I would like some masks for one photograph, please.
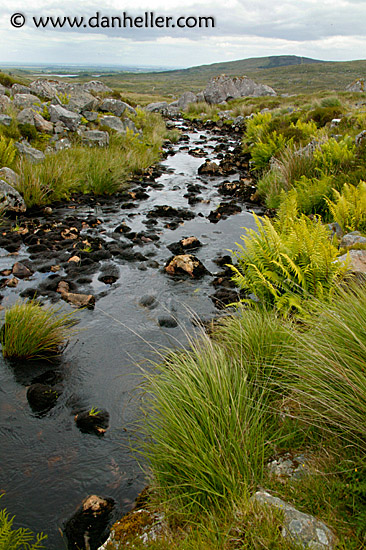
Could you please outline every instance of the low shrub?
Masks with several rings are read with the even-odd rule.
[[[2,352],[4,357],[16,359],[31,359],[48,358],[53,355],[60,353],[67,339],[75,330],[73,328],[77,321],[74,316],[74,312],[68,313],[60,312],[60,308],[45,307],[36,301],[29,301],[25,302],[19,302],[14,305],[5,312],[5,321],[0,333],[0,342],[2,346]]]

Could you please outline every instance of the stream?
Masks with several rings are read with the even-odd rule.
[[[135,233],[151,231],[158,236],[157,240],[145,238],[132,248],[143,256],[135,261],[114,257],[112,262],[119,270],[118,280],[108,286],[97,277],[104,264],[111,264],[111,259],[101,260],[98,273],[90,273],[84,282],[79,278],[78,291],[91,293],[97,297],[95,308],[78,311],[80,332],[72,340],[55,366],[36,361],[14,364],[0,357],[0,493],[5,492],[0,504],[16,517],[14,524],[47,533],[46,547],[50,550],[60,550],[68,545],[62,534],[63,525],[86,496],[93,494],[113,498],[116,502],[116,519],[128,511],[137,495],[146,484],[146,478],[129,447],[136,437],[135,425],[139,412],[138,386],[141,381],[141,368],[150,368],[150,360],[159,360],[157,350],[186,345],[187,335],[196,331],[194,318],[211,319],[219,313],[210,296],[216,291],[211,282],[220,269],[213,260],[233,249],[243,233],[243,227],[256,228],[251,205],[239,201],[242,211],[212,224],[207,217],[217,206],[231,200],[219,194],[217,187],[224,181],[234,182],[240,178],[239,172],[224,176],[198,176],[197,171],[206,158],[217,162],[217,145],[222,142],[228,151],[233,150],[239,137],[186,127],[181,120],[176,124],[188,138],[169,147],[168,156],[160,164],[162,174],[150,183],[144,182],[144,190],[149,196],[127,207],[117,199],[93,204],[60,205],[53,208],[52,220],[62,219],[71,214],[81,220],[99,219],[96,227],[87,224],[82,231],[86,238],[101,235],[105,243],[125,242],[127,237],[113,233],[116,227],[124,223]],[[196,236],[204,246],[193,252],[210,272],[201,279],[168,276],[163,267],[172,255],[167,246],[189,236]],[[27,388],[35,378],[50,369],[54,370],[57,381],[62,387],[62,393],[55,407],[43,415],[32,412],[26,397]],[[110,425],[103,437],[79,432],[74,420],[75,413],[92,407],[107,409],[110,415]],[[4,288],[2,306],[10,307],[29,286],[42,285],[53,277],[47,269],[35,271],[30,280],[20,280],[17,288]],[[158,204],[186,209],[195,217],[181,223],[169,224],[165,218],[147,216]],[[11,267],[14,261],[33,260],[27,246],[22,243],[15,259],[5,248],[0,248],[0,270]],[[188,185],[201,185],[198,202],[190,205],[185,196]],[[176,319],[177,327],[165,328],[163,318]],[[202,156],[191,155],[190,151],[204,149]],[[59,300],[58,304],[71,311],[71,306]],[[52,291],[48,300],[55,301]]]

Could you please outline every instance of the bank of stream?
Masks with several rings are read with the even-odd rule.
[[[223,188],[234,189],[239,180],[249,176],[243,167],[234,165],[223,174],[198,175],[198,169],[206,159],[218,162],[234,151],[239,142],[239,134],[220,133],[218,129],[197,129],[180,121],[175,121],[184,136],[176,145],[166,145],[166,157],[149,177],[136,179],[129,192],[106,199],[78,200],[54,206],[47,214],[36,212],[5,223],[2,227],[0,269],[5,273],[17,261],[29,266],[34,275],[19,280],[16,287],[8,286],[3,275],[2,306],[9,307],[20,297],[38,295],[47,302],[58,302],[68,310],[71,306],[61,300],[56,288],[60,280],[69,280],[72,290],[96,296],[95,309],[84,309],[78,313],[81,331],[55,365],[34,361],[14,364],[0,357],[0,426],[1,438],[0,491],[7,494],[1,501],[16,518],[15,524],[48,533],[47,549],[56,550],[68,546],[62,535],[63,525],[86,496],[93,494],[114,498],[116,505],[116,517],[128,511],[145,482],[144,475],[129,448],[135,437],[134,426],[138,413],[137,387],[140,381],[141,367],[149,368],[148,360],[156,358],[156,350],[185,345],[187,332],[193,334],[197,318],[207,320],[219,314],[218,303],[226,291],[217,274],[224,269],[214,261],[235,247],[245,227],[254,228],[253,205],[232,194],[222,194]],[[190,236],[197,237],[203,245],[192,252],[204,265],[209,273],[199,279],[187,276],[172,277],[164,271],[165,263],[173,256],[170,245]],[[60,390],[60,396],[54,408],[43,414],[32,412],[26,397],[27,387],[37,379],[56,385]],[[80,432],[74,421],[74,414],[93,407],[107,410],[110,415],[110,427],[102,437]],[[64,243],[52,248],[57,233],[63,233]],[[79,262],[68,262],[73,254],[79,256]],[[236,206],[226,212],[222,207],[230,203]],[[166,211],[170,206],[177,211]]]

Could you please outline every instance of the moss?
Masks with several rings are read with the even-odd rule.
[[[113,525],[112,530],[114,534],[114,539],[117,541],[123,541],[130,540],[135,537],[142,534],[144,528],[153,524],[154,520],[153,516],[147,511],[142,510],[134,511],[129,513],[123,517]]]

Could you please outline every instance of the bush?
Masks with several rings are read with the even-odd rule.
[[[342,114],[343,110],[341,107],[335,106],[317,106],[314,110],[310,112],[308,116],[308,120],[312,120],[316,123],[318,128],[324,127],[325,125],[329,123],[335,118],[337,118]]]
[[[1,330],[0,340],[2,347],[2,352],[4,357],[17,359],[31,359],[48,358],[52,355],[60,353],[68,337],[75,332],[73,328],[77,321],[74,317],[74,313],[60,313],[60,308],[44,307],[39,303],[35,301],[22,302],[18,302],[5,312],[5,322]]]
[[[234,254],[238,259],[238,267],[233,267],[234,274],[233,279],[241,288],[249,293],[254,293],[264,306],[272,304],[286,315],[291,311],[304,311],[304,302],[315,297],[322,300],[328,300],[335,284],[345,276],[347,268],[335,262],[339,251],[331,242],[328,228],[322,224],[319,218],[310,219],[303,215],[299,216],[297,212],[296,195],[290,194],[282,203],[277,219],[272,223],[266,216],[262,221],[256,217],[258,231],[248,230],[246,235],[241,237],[244,242]]]
[[[344,232],[351,232],[357,230],[366,232],[366,181],[360,181],[359,185],[356,186],[345,184],[341,193],[334,189],[335,201],[327,200],[330,212],[334,219],[341,227]]]
[[[282,134],[278,134],[276,131],[270,132],[270,134],[259,140],[251,147],[250,151],[254,166],[254,169],[261,170],[267,167],[269,162],[272,157],[276,156],[279,152],[283,151],[286,145],[290,143],[286,139]]]
[[[346,136],[339,141],[332,138],[329,139],[322,144],[319,149],[316,149],[313,154],[317,167],[318,172],[326,174],[335,174],[349,170],[356,160],[356,148],[354,142],[350,136]]]

